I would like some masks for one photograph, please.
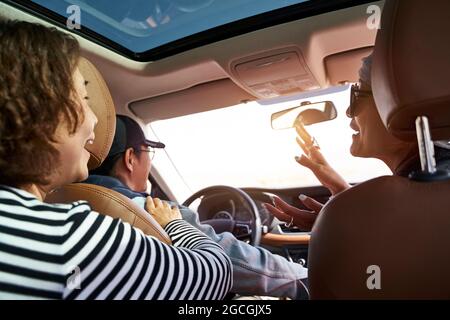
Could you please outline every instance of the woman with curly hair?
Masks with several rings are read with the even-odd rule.
[[[169,246],[121,221],[92,211],[88,203],[83,201],[66,204],[48,204],[43,201],[49,192],[68,183],[85,180],[89,174],[87,165],[90,155],[85,147],[93,142],[97,118],[89,107],[85,81],[78,68],[80,53],[79,45],[74,38],[53,28],[19,21],[0,21],[0,299],[11,299],[221,299],[230,290],[232,279],[230,261],[221,248],[202,233],[183,221],[179,211],[158,199],[147,198],[146,207],[167,232],[174,246]],[[67,285],[75,266],[79,272],[80,282],[78,286]]]

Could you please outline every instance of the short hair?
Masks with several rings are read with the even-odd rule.
[[[49,183],[48,179],[55,167],[59,162],[59,154],[54,146],[56,129],[63,124],[67,126],[70,134],[74,134],[84,119],[81,105],[74,97],[73,74],[78,64],[80,57],[80,50],[79,45],[75,38],[56,29],[37,24],[13,20],[0,20],[0,184],[16,187],[33,183],[44,185]]]
[[[372,90],[371,80],[372,62],[372,54],[370,54],[370,55],[362,59],[362,64],[359,70],[359,80],[361,87],[361,89],[366,90]]]
[[[89,172],[90,175],[98,175],[116,177],[115,171],[116,165],[119,161],[123,159],[125,152],[125,151],[120,153],[106,158],[103,162],[99,167],[94,169]],[[130,147],[128,148],[132,148],[137,157],[141,157],[142,152],[139,148],[135,147]]]
[[[90,175],[98,175],[115,177],[115,167],[118,162],[118,161],[122,159],[124,155],[123,151],[122,153],[117,154],[110,157],[106,158],[103,162],[99,167],[94,169],[89,172]]]

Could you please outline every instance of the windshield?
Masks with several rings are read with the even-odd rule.
[[[299,105],[304,100],[313,102],[327,100],[334,101],[338,114],[336,119],[305,127],[317,140],[324,155],[338,172],[351,183],[361,182],[380,175],[390,174],[389,169],[380,160],[356,158],[349,153],[353,132],[349,125],[350,119],[346,117],[345,111],[349,103],[349,86],[319,91],[314,97],[308,97],[304,94],[295,96],[248,103],[221,109],[150,123],[150,127],[159,139],[165,143],[167,155],[192,192],[208,186],[225,184],[237,187],[290,188],[321,185],[308,169],[302,167],[294,160],[295,156],[303,154],[296,142],[296,129],[275,130],[271,128],[271,113]]]

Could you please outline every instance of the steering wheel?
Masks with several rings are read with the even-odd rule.
[[[250,244],[254,246],[259,246],[261,240],[262,228],[259,213],[257,206],[251,197],[241,189],[228,186],[216,185],[218,186],[211,186],[198,191],[184,201],[183,206],[188,206],[193,203],[196,199],[217,193],[224,193],[224,192],[236,197],[245,204],[246,209],[248,210],[252,217],[251,221],[247,222],[239,221],[239,225],[237,224],[239,228],[247,228],[249,232],[250,240]]]

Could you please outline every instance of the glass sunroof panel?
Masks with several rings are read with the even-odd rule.
[[[33,2],[67,18],[74,17],[74,4],[79,10],[79,20],[81,28],[86,27],[135,53],[141,53],[194,34],[249,17],[306,1],[307,0],[132,0],[122,1],[100,0],[34,0]]]

